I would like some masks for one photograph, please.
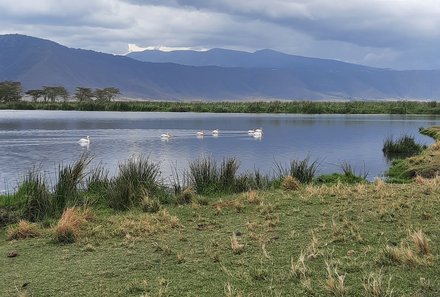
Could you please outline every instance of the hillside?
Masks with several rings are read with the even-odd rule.
[[[395,99],[434,99],[440,97],[440,71],[396,71],[366,67],[333,61],[297,57],[293,59],[289,56],[267,50],[255,53],[261,61],[260,65],[249,67],[254,62],[240,62],[239,58],[230,59],[230,63],[222,64],[229,67],[209,66],[188,66],[171,63],[155,63],[138,61],[131,58],[66,47],[50,41],[22,35],[1,35],[0,40],[0,81],[7,80],[21,81],[24,89],[30,89],[53,85],[62,85],[72,92],[77,86],[97,88],[112,86],[119,88],[125,96],[149,99],[198,100],[283,99]],[[268,67],[272,63],[286,65],[286,67]],[[228,61],[228,57],[222,57],[222,61]]]

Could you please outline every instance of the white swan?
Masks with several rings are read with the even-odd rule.
[[[203,130],[201,131],[199,131],[195,134],[198,136],[204,136],[204,134],[205,134]]]
[[[166,139],[167,139],[171,138],[171,134],[169,132],[165,132],[167,133],[161,134],[161,138]]]
[[[254,129],[250,129],[249,131],[248,129],[248,134],[251,135],[252,135],[256,132],[255,131]]]
[[[253,134],[253,137],[256,138],[261,138],[263,134],[260,130],[260,132],[255,131]]]
[[[86,136],[86,138],[81,138],[78,142],[78,143],[83,144],[90,144],[90,140],[91,141],[89,136]]]
[[[212,135],[214,136],[218,136],[219,132],[219,131],[220,130],[216,129],[212,131]]]

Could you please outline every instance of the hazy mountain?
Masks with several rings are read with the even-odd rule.
[[[318,70],[343,70],[341,69],[359,70],[370,69],[369,67],[346,63],[334,60],[304,57],[300,56],[286,54],[268,49],[260,50],[253,53],[233,50],[215,48],[207,51],[179,50],[173,51],[148,50],[128,53],[127,56],[140,61],[159,63],[173,63],[191,66],[209,66],[232,67],[255,68],[295,69],[313,68]]]
[[[391,98],[421,98],[430,99],[440,97],[440,71],[395,71],[366,67],[333,61],[290,56],[267,50],[251,54],[218,50],[213,50],[224,67],[214,66],[187,66],[170,63],[154,63],[137,61],[131,58],[66,47],[50,41],[22,35],[0,35],[0,81],[7,80],[21,81],[24,89],[39,88],[43,86],[62,85],[72,91],[77,87],[118,87],[125,96],[158,99],[210,100],[231,99],[321,99],[344,98],[372,99]],[[239,59],[250,55],[252,58]],[[255,64],[255,60],[260,60],[259,64]]]

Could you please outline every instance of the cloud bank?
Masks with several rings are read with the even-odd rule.
[[[90,49],[109,53],[122,54],[128,51],[128,43],[144,48],[154,47],[207,49],[217,47],[252,51],[269,48],[292,54],[332,59],[386,68],[407,69],[440,69],[440,61],[437,57],[440,47],[440,2],[432,0],[419,1],[411,0],[257,0],[247,1],[225,0],[78,0],[74,1],[60,0],[1,0],[0,5],[0,34],[17,33],[50,39],[70,47]]]

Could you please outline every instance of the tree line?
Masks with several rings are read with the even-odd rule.
[[[7,103],[20,101],[26,95],[30,96],[33,102],[43,101],[44,102],[56,102],[60,101],[67,102],[71,98],[72,98],[66,88],[62,86],[43,86],[42,89],[33,89],[25,91],[24,93],[20,82],[14,81],[2,81],[0,84],[0,102]],[[119,89],[114,87],[98,88],[94,89],[85,87],[77,87],[72,97],[79,102],[111,102],[116,96],[121,94]]]

